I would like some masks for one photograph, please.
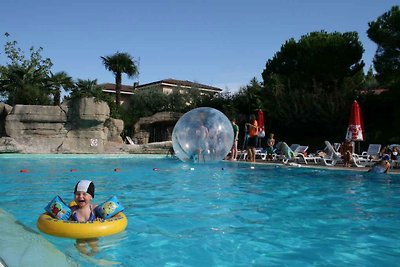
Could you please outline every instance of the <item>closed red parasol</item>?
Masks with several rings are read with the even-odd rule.
[[[264,119],[263,111],[260,108],[258,111],[257,118],[258,128],[259,126],[259,131],[257,132],[259,132],[258,136],[261,137],[265,137]]]
[[[361,110],[357,101],[355,99],[351,107],[351,111],[349,120],[349,124],[347,130],[346,136],[346,140],[353,141],[364,141],[365,137],[364,131],[364,127],[361,115]]]

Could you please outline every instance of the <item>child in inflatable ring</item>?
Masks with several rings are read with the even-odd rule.
[[[75,185],[74,194],[74,200],[76,204],[75,206],[71,207],[72,213],[70,220],[80,222],[84,222],[98,220],[102,220],[95,214],[95,209],[97,205],[92,204],[91,201],[94,197],[95,188],[93,182],[88,180],[81,180]],[[79,252],[86,255],[93,255],[99,252],[98,245],[98,238],[92,238],[90,239],[77,239],[75,245]],[[91,252],[87,251],[86,244],[88,244],[91,249]]]

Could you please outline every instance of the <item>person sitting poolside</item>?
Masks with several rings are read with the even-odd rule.
[[[390,149],[386,146],[382,147],[382,148],[379,153],[379,158],[381,158],[385,156],[386,155],[390,156],[389,157],[389,160],[391,156],[391,152]]]
[[[391,156],[391,160],[399,160],[400,158],[400,149],[396,146],[395,145],[392,149]]]
[[[266,150],[267,154],[267,160],[271,160],[273,159],[274,147],[275,144],[274,133],[270,133],[270,135],[268,139],[267,140],[267,146]]]
[[[368,172],[379,173],[388,173],[391,166],[389,161],[390,159],[389,155],[384,155],[381,159],[381,160],[374,164],[368,171]]]

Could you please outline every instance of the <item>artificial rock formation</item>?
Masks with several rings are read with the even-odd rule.
[[[183,114],[174,112],[160,112],[150,116],[141,118],[134,126],[134,134],[133,139],[139,144],[146,144],[156,142],[161,142],[168,141],[172,140],[172,135],[173,129],[176,123]]]
[[[11,112],[12,108],[12,107],[4,103],[0,103],[0,137],[5,135],[5,117]]]
[[[105,145],[110,141],[117,143],[123,143],[122,139],[120,135],[123,129],[123,121],[110,118],[110,111],[106,102],[97,102],[92,98],[81,98],[83,99],[72,100],[60,106],[16,105],[5,117],[5,135],[15,141],[15,147],[7,149],[12,151],[2,151],[1,145],[4,141],[6,137],[0,138],[0,152],[48,153],[105,153]],[[7,139],[8,144],[12,143],[11,139]]]

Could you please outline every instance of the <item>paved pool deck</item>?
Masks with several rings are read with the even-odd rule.
[[[2,209],[0,209],[0,227],[1,231],[0,238],[0,267],[8,267],[17,266],[22,267],[27,266],[52,266],[63,267],[80,266],[56,248],[38,233],[17,221],[13,216]]]
[[[321,169],[334,170],[344,170],[348,171],[367,172],[371,168],[369,167],[346,167],[342,165],[328,166],[317,164],[301,164],[288,162],[290,163],[286,164],[285,164],[281,161],[267,161],[259,159],[258,160],[257,158],[255,163],[247,162],[245,160],[231,161],[232,162],[239,162],[249,164],[262,164],[286,167],[292,167],[313,168]],[[396,174],[400,174],[400,168],[391,168],[389,172],[389,173]],[[228,159],[227,162],[231,162]]]

